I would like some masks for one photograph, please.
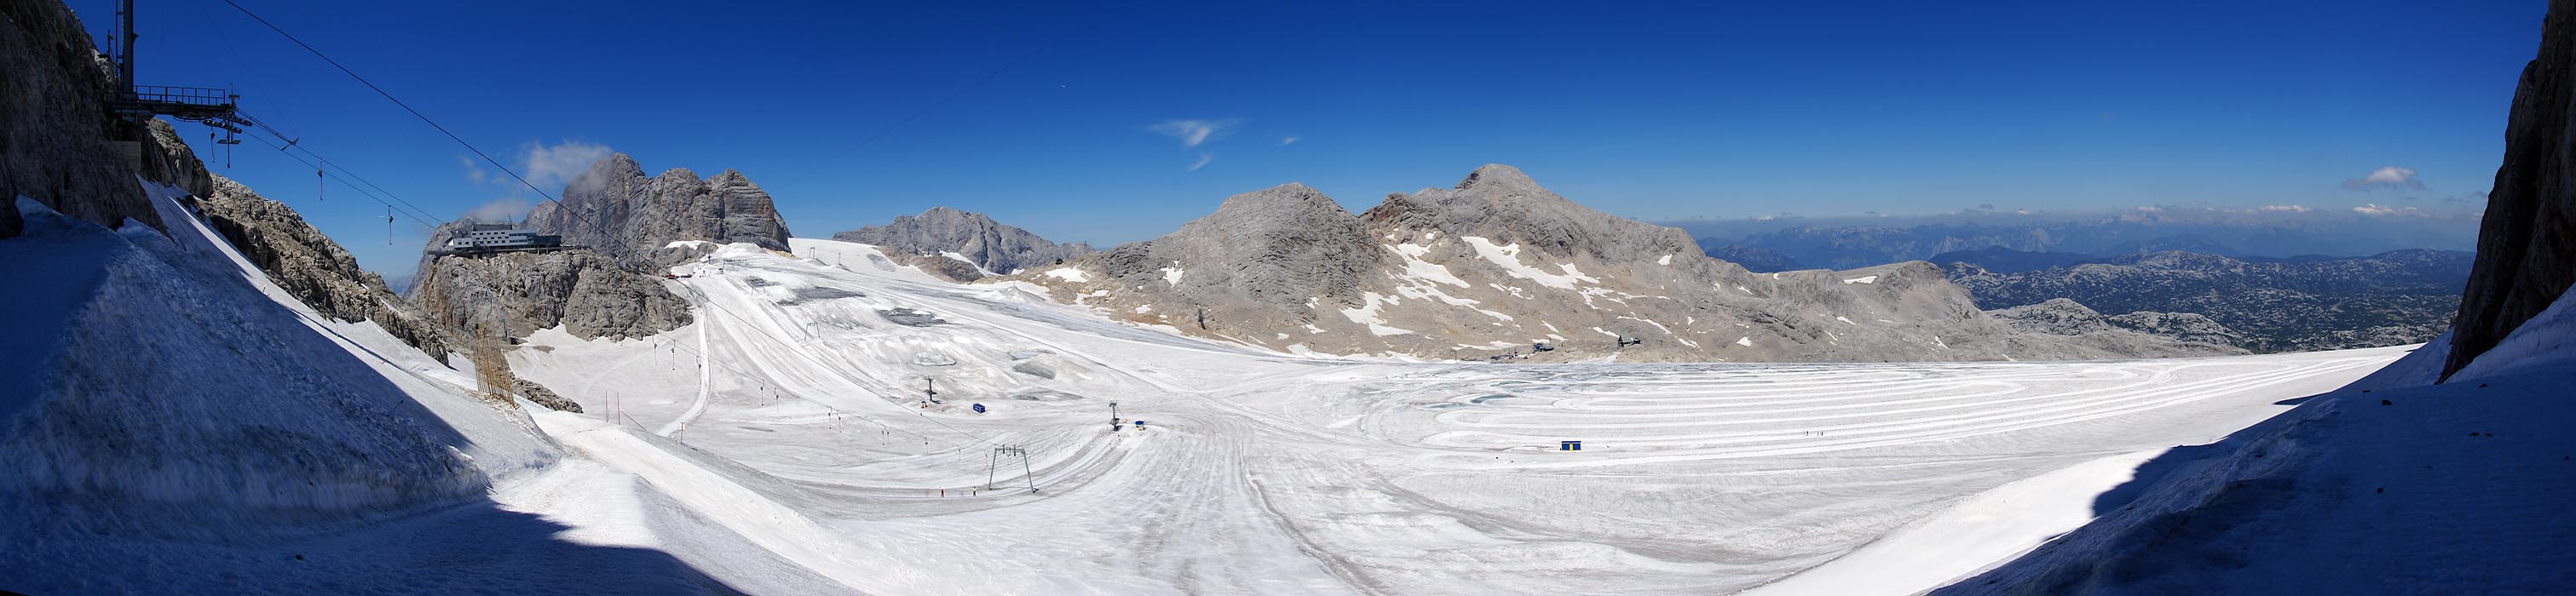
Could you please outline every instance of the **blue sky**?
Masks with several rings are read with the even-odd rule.
[[[820,236],[940,205],[985,212],[1053,239],[1113,243],[1151,238],[1209,211],[1225,196],[1299,180],[1361,211],[1389,193],[1450,184],[1482,163],[1515,164],[1561,195],[1632,219],[1949,212],[1976,205],[2060,211],[2164,204],[2458,207],[2490,186],[2515,78],[2535,49],[2543,2],[2024,2],[1961,8],[1912,1],[1620,7],[1497,3],[1391,6],[1283,2],[1097,6],[942,3],[570,2],[375,3],[239,0],[516,168],[552,171],[601,147],[632,154],[648,169],[741,170],[773,194],[798,236]],[[141,0],[141,83],[236,87],[246,108],[320,153],[441,218],[537,197],[470,165],[468,151],[218,0]],[[237,148],[227,169],[220,149],[200,144],[210,166],[294,207],[377,270],[405,274],[418,254],[423,227],[402,219],[388,244],[383,208],[334,183],[317,204],[313,171],[253,142]],[[72,1],[94,33],[105,34],[113,1]]]

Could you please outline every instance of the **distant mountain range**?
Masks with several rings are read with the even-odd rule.
[[[1740,263],[1757,272],[1817,268],[1845,268],[1913,260],[1927,260],[1944,253],[2001,248],[2033,253],[2065,253],[2090,257],[2177,251],[2233,257],[2288,257],[2298,255],[2363,256],[2401,249],[2469,250],[2475,248],[2478,217],[2412,208],[2387,208],[2336,211],[2277,206],[2268,210],[2162,207],[2084,216],[1977,213],[1899,218],[1779,219],[1682,222],[1672,224],[1690,231],[1711,256]]]
[[[2037,253],[1994,248],[1947,253],[1934,258],[1951,281],[1966,289],[1984,309],[2007,309],[2067,298],[2102,312],[2157,311],[2201,314],[2242,336],[2237,345],[2258,352],[2298,351],[2383,346],[2427,341],[2445,329],[2455,313],[2474,255],[2466,251],[2398,250],[2365,257],[2238,258],[2179,251],[2101,258],[2063,253]]]
[[[2238,349],[2108,324],[2023,328],[1987,313],[1936,268],[1918,262],[1789,274],[1755,273],[1724,260],[1707,258],[1685,231],[1610,216],[1547,191],[1516,168],[1487,164],[1451,187],[1392,194],[1376,207],[1355,215],[1312,188],[1293,183],[1227,198],[1214,212],[1164,236],[982,282],[1022,287],[1139,324],[1168,326],[1177,332],[1289,351],[1456,359],[1519,358],[1558,362],[1616,357],[1621,361],[1847,361],[2101,358],[2231,353]]]

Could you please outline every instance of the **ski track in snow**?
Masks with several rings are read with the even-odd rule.
[[[1521,365],[1359,362],[1258,352],[1117,324],[1079,307],[1024,300],[996,286],[947,284],[906,268],[833,267],[874,250],[862,245],[797,239],[798,260],[734,247],[708,257],[724,270],[674,281],[701,304],[694,327],[702,360],[695,380],[671,370],[600,376],[662,343],[587,341],[540,333],[545,350],[518,353],[523,373],[589,406],[619,394],[634,417],[667,421],[650,437],[567,413],[539,421],[557,439],[631,474],[762,549],[861,591],[896,593],[1488,593],[1727,592],[1755,587],[1854,553],[1905,567],[1882,584],[1827,584],[1868,591],[1969,573],[2067,521],[2066,510],[1940,544],[1941,512],[2002,486],[2040,487],[2089,504],[2090,481],[2013,484],[2107,457],[2208,441],[2286,409],[2279,401],[2329,390],[2397,357],[2397,349],[2206,359],[2044,363]],[[996,472],[994,485],[1037,484],[1040,492],[985,487],[994,444],[1025,446],[1032,477]],[[1871,553],[1865,545],[1909,540],[1946,547],[1929,562]],[[898,306],[935,314],[947,323],[921,327],[887,323],[878,313]],[[860,296],[795,301],[793,288],[840,289]],[[1108,429],[1106,401],[1148,428]],[[945,404],[919,403],[922,377],[937,376]],[[915,366],[910,356],[927,350],[955,358],[955,366]],[[1043,366],[1052,377],[1014,371],[1022,364]],[[1006,352],[1046,350],[1024,362]]]

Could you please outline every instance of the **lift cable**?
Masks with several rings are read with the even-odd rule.
[[[475,154],[548,200],[555,200],[551,194],[531,183],[514,171],[466,141],[445,127],[330,57],[232,0],[222,1],[306,50],[408,112]]]
[[[285,134],[263,120],[251,117],[254,126],[279,139],[292,141],[281,147],[281,151],[289,149],[301,151],[322,165],[338,171],[347,178],[356,180],[366,187],[416,213],[435,219],[435,215],[428,210],[412,204],[380,186],[370,181],[341,165],[325,158],[299,142],[291,142],[297,138]],[[279,146],[273,143],[272,147]]]
[[[411,212],[400,210],[393,204],[335,173],[329,173],[329,177],[337,180],[370,199],[385,205],[390,210],[396,210],[402,215],[419,222],[429,228],[434,229],[439,225]],[[276,143],[255,135],[249,135],[253,139],[281,150],[281,154],[304,165],[317,168],[317,172],[322,171],[316,163],[290,153],[283,153],[283,147]]]

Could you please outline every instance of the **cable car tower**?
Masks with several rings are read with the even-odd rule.
[[[227,147],[241,143],[234,135],[244,132],[244,127],[262,126],[238,109],[238,95],[224,89],[196,87],[140,86],[135,83],[135,10],[132,0],[118,0],[115,25],[109,40],[109,52],[119,77],[120,92],[108,108],[112,113],[138,125],[158,115],[198,123],[226,131],[225,138],[214,142]],[[140,147],[138,139],[121,146],[130,164],[140,168]]]

